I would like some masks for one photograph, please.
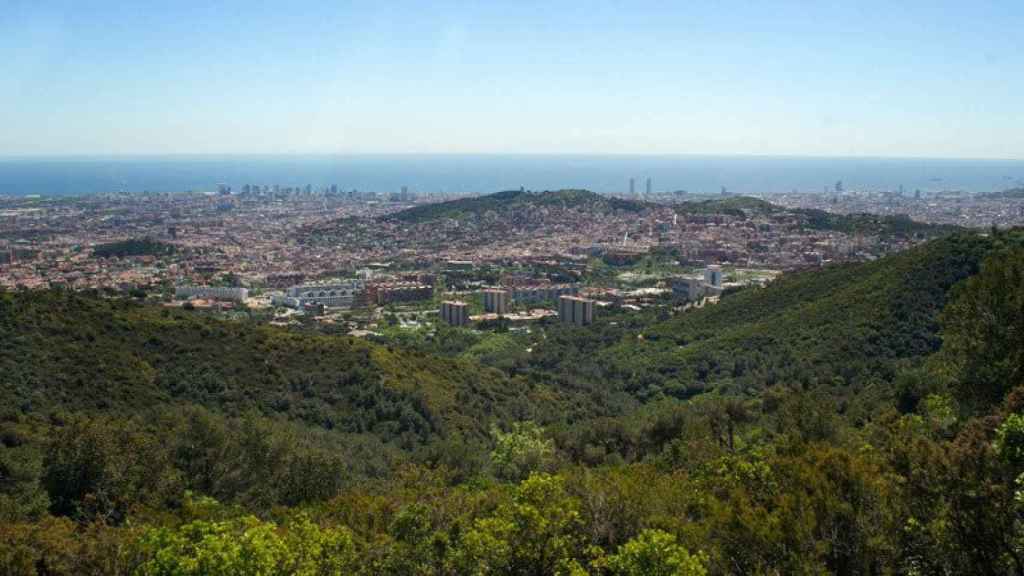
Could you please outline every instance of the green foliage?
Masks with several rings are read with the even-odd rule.
[[[706,561],[702,555],[692,555],[676,542],[676,538],[671,534],[658,530],[645,530],[640,535],[621,546],[615,554],[608,557],[605,563],[610,573],[617,576],[704,576],[708,573],[705,565]]]
[[[995,451],[1001,458],[1014,465],[1019,466],[1024,465],[1024,415],[1018,414],[1011,414],[996,430],[996,436],[993,447]]]
[[[159,506],[168,494],[173,494],[179,479],[170,462],[167,454],[152,436],[144,433],[131,423],[105,419],[90,419],[76,418],[53,432],[45,457],[42,481],[48,492],[53,513],[82,519],[118,522],[124,519],[134,506],[143,505]]]
[[[190,575],[269,576],[279,574],[312,575],[347,573],[359,565],[350,532],[345,529],[322,528],[304,518],[285,526],[281,530],[274,524],[250,516],[227,521],[194,521],[176,528],[152,528],[141,537],[142,554],[150,558],[135,572],[141,576],[186,576]]]
[[[39,481],[42,471],[43,453],[29,430],[15,422],[0,423],[0,522],[9,522],[38,519],[46,512],[50,504],[48,495]]]
[[[459,574],[566,574],[579,569],[578,555],[582,552],[582,541],[578,531],[580,518],[578,502],[567,493],[562,479],[546,475],[532,475],[517,488],[509,501],[503,502],[492,515],[477,520],[464,537],[454,559],[454,567]]]
[[[524,479],[533,473],[547,470],[551,467],[554,454],[554,442],[544,437],[544,430],[532,422],[514,422],[510,431],[506,433],[495,427],[491,432],[496,446],[491,453],[491,460],[497,477],[509,480],[516,481]]]

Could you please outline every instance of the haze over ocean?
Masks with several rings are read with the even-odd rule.
[[[238,189],[244,184],[321,187],[336,184],[342,189],[381,192],[396,192],[403,186],[420,193],[486,193],[521,187],[534,190],[569,188],[584,188],[603,193],[627,192],[629,178],[636,177],[636,190],[643,191],[645,178],[652,178],[654,191],[686,190],[692,193],[717,193],[723,185],[732,193],[816,192],[841,180],[847,190],[896,190],[902,185],[905,190],[989,192],[1024,184],[1024,160],[983,160],[735,156],[553,155],[305,155],[301,156],[164,156],[100,158],[0,158],[0,195],[70,196],[114,192],[152,192],[213,191],[220,182]]]

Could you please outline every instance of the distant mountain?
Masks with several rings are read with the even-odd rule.
[[[784,212],[785,208],[760,199],[748,196],[724,196],[726,197],[684,201],[679,204],[675,205],[677,212],[687,214],[728,214],[739,215],[755,213],[767,213]]]
[[[850,234],[860,234],[882,236],[912,236],[933,237],[952,233],[958,230],[956,226],[937,225],[915,221],[904,215],[878,215],[865,213],[849,214],[838,214],[816,209],[788,208],[757,198],[746,196],[730,196],[696,201],[689,201],[674,205],[677,212],[681,214],[726,214],[735,216],[780,215],[788,214],[799,220],[805,228],[817,230],[830,230]]]
[[[997,192],[993,192],[981,194],[977,196],[990,199],[1024,199],[1024,187],[1017,187]]]
[[[793,209],[792,212],[805,218],[805,224],[808,228],[820,230],[831,230],[848,234],[855,234],[885,236],[906,236],[935,237],[953,233],[962,229],[956,226],[940,224],[932,224],[913,220],[906,215],[879,215],[866,213],[846,214],[838,214],[815,209]]]
[[[505,191],[492,194],[418,206],[383,217],[389,220],[413,224],[442,219],[464,219],[470,217],[477,217],[490,212],[501,214],[520,209],[549,207],[575,209],[589,211],[596,213],[607,213],[616,211],[639,212],[652,207],[651,203],[604,196],[585,190],[566,189],[566,190],[535,192],[517,190]]]

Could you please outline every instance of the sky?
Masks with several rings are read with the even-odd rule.
[[[208,2],[3,0],[0,15],[0,146],[1,156],[178,154],[439,153],[735,154],[1024,159],[1024,2],[811,1],[631,2],[576,1],[374,2]]]

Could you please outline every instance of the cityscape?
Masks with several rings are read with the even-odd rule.
[[[865,193],[844,192],[840,182],[832,193],[748,197],[654,193],[650,177],[641,195],[630,178],[630,192],[613,197],[575,190],[547,192],[512,191],[498,194],[451,198],[411,194],[406,186],[396,193],[344,192],[335,185],[321,189],[244,184],[236,191],[224,184],[213,193],[115,194],[65,198],[0,198],[0,285],[12,289],[98,289],[123,293],[141,290],[169,304],[279,309],[278,318],[308,315],[334,322],[341,312],[368,312],[350,323],[356,334],[373,327],[383,309],[424,311],[429,305],[445,319],[441,301],[473,295],[475,302],[492,289],[512,299],[474,312],[532,318],[555,313],[558,298],[584,296],[599,306],[642,307],[714,300],[724,287],[763,284],[784,273],[836,263],[871,260],[919,244],[947,225],[968,228],[1008,227],[1024,223],[1024,197],[1011,191],[1001,195]],[[873,216],[913,221],[909,228],[821,225],[821,214]],[[690,278],[712,268],[726,271],[713,282],[689,285]],[[465,325],[471,316],[461,315],[453,324]]]

